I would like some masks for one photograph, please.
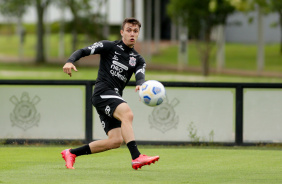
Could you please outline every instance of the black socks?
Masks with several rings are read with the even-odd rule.
[[[127,145],[128,148],[131,154],[132,157],[132,161],[133,160],[139,157],[140,153],[138,149],[135,141],[130,141],[132,142],[128,142]]]
[[[91,151],[89,145],[84,145],[84,146],[74,149],[70,149],[70,151],[71,153],[76,155],[77,156],[91,154]]]
[[[89,146],[90,145],[85,145],[74,149],[70,149],[70,153],[75,154],[77,156],[86,155],[91,154],[91,150]],[[138,149],[135,141],[130,141],[132,142],[127,143],[127,146],[131,154],[133,160],[139,157],[140,153]]]

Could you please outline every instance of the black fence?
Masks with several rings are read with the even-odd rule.
[[[282,89],[282,84],[278,83],[213,83],[191,82],[168,82],[162,81],[165,87],[179,87],[183,88],[187,87],[200,88],[231,88],[235,89],[236,94],[235,99],[236,103],[235,114],[235,140],[234,145],[244,145],[243,136],[243,97],[244,93],[243,92],[244,88],[274,88],[272,89],[278,88]],[[85,118],[85,142],[89,142],[93,141],[93,129],[92,125],[93,119],[93,109],[91,101],[91,97],[93,92],[93,88],[95,84],[95,81],[81,80],[0,80],[0,85],[60,85],[81,85],[85,86],[85,107],[86,111]],[[135,82],[129,82],[128,86],[135,86]]]

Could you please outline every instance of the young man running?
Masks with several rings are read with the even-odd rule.
[[[133,113],[127,103],[122,97],[123,90],[129,81],[133,73],[135,73],[136,85],[135,91],[137,92],[142,84],[145,80],[145,60],[135,51],[134,46],[137,40],[141,26],[140,22],[134,18],[126,18],[123,22],[120,32],[122,40],[113,42],[104,40],[104,41],[97,42],[90,46],[76,51],[69,58],[63,68],[63,71],[71,77],[72,75],[72,69],[77,72],[77,70],[73,63],[83,57],[95,54],[100,54],[100,62],[98,74],[92,99],[92,103],[99,115],[103,127],[108,137],[107,139],[103,140],[94,141],[87,145],[73,149],[66,149],[61,152],[62,156],[65,160],[67,169],[74,169],[73,165],[77,156],[98,153],[112,149],[119,148],[124,141],[127,145],[132,157],[132,168],[137,170],[139,168],[145,165],[149,165],[159,160],[159,156],[155,156],[151,157],[140,153],[137,147],[132,126],[133,118]]]

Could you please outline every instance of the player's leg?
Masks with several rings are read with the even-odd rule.
[[[121,133],[124,140],[131,154],[132,158],[132,168],[138,170],[136,169],[140,168],[145,165],[149,165],[152,163],[154,163],[159,160],[159,156],[150,157],[146,155],[141,155],[137,147],[136,143],[133,129],[132,125],[133,119],[133,114],[128,104],[126,103],[120,103],[116,108],[113,114],[113,116],[117,119],[121,121]]]
[[[109,131],[108,132],[108,139],[101,140],[90,142],[92,143],[73,149],[67,149],[62,151],[62,157],[65,159],[66,163],[66,167],[70,169],[74,169],[73,164],[74,166],[75,161],[75,158],[78,156],[85,155],[102,152],[105,151],[112,149],[119,148],[121,145],[123,141],[123,139],[121,133],[121,128],[116,128]]]
[[[131,141],[135,140],[132,124],[133,120],[133,113],[130,108],[128,104],[126,103],[120,103],[116,108],[113,114],[114,118],[115,118],[122,122],[121,125],[121,133],[124,140],[126,144],[130,142]]]
[[[91,153],[97,153],[105,151],[112,149],[119,148],[123,142],[123,140],[121,132],[121,128],[117,128],[110,130],[108,133],[108,139],[100,140],[91,142],[89,145],[90,149],[91,149]]]
[[[66,162],[66,167],[70,169],[74,169],[73,165],[75,162],[75,158],[78,156],[85,155],[102,152],[105,151],[112,149],[119,148],[123,141],[120,125],[121,127],[121,122],[113,118],[100,114],[101,122],[103,122],[103,127],[105,131],[108,136],[108,138],[103,140],[94,141],[89,144],[73,149],[67,149],[63,151],[61,153]]]

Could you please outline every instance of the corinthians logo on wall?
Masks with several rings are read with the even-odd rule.
[[[150,123],[152,128],[155,128],[159,130],[164,133],[169,130],[176,127],[179,121],[179,119],[174,110],[174,107],[179,104],[179,100],[175,98],[172,101],[170,105],[167,97],[166,100],[160,105],[155,107],[153,110],[151,115],[149,115],[149,123]]]
[[[24,129],[22,130],[26,130],[36,125],[37,127],[40,119],[40,114],[38,113],[37,112],[35,105],[39,103],[40,99],[38,96],[35,96],[30,102],[30,98],[27,92],[23,92],[21,97],[19,100],[15,95],[10,98],[10,100],[15,106],[14,110],[13,111],[10,115],[10,119],[12,123],[12,126],[19,126],[17,127]]]

